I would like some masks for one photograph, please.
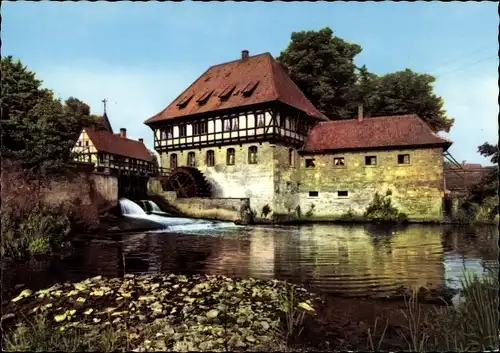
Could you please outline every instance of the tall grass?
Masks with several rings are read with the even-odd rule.
[[[415,292],[405,303],[405,308],[402,312],[408,324],[401,330],[401,335],[406,342],[409,350],[422,352],[431,351],[476,351],[497,350],[499,346],[499,334],[498,323],[499,317],[498,306],[499,302],[498,297],[498,268],[480,277],[464,269],[461,283],[462,289],[457,307],[446,306],[438,308],[434,308],[433,312],[424,314],[418,304]]]

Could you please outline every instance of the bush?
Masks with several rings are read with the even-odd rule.
[[[68,234],[71,228],[69,217],[57,209],[40,206],[25,212],[18,217],[14,214],[13,210],[7,206],[1,208],[2,228],[1,255],[16,258],[21,258],[27,255],[44,254],[48,253],[59,248],[64,239]]]
[[[351,207],[350,207],[347,212],[341,215],[340,218],[341,220],[348,221],[353,221],[355,217],[354,211],[353,211]]]
[[[387,190],[386,195],[382,196],[377,193],[375,193],[374,197],[371,203],[367,208],[364,214],[364,217],[369,220],[376,221],[398,221],[403,222],[409,220],[406,214],[400,211],[392,205],[392,201],[390,197],[392,194],[391,190]]]

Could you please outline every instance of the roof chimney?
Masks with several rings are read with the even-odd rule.
[[[243,60],[248,59],[249,55],[249,51],[245,49],[246,50],[242,50],[241,55],[241,59]]]
[[[143,138],[139,138],[138,141],[141,143],[143,143]]]
[[[359,105],[358,108],[358,121],[361,122],[363,121],[363,105]]]
[[[126,138],[126,129],[124,128],[120,128],[120,137],[122,138]]]

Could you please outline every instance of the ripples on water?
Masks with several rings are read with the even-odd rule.
[[[16,269],[8,276],[13,283],[29,283],[33,286],[44,286],[56,281],[79,280],[93,275],[120,276],[125,272],[136,273],[196,273],[217,274],[264,279],[278,278],[310,286],[321,292],[351,296],[394,293],[401,286],[436,288],[445,286],[458,287],[463,265],[477,273],[481,273],[485,266],[498,268],[498,230],[494,227],[465,228],[461,227],[412,225],[404,227],[393,227],[370,225],[344,225],[317,224],[305,226],[269,227],[263,226],[184,230],[182,234],[154,232],[133,234],[126,237],[121,242],[105,241],[93,241],[80,248],[74,256],[59,263],[51,263],[45,272],[35,272],[31,269]]]

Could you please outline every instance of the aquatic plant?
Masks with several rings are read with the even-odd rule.
[[[28,323],[40,314],[45,319],[43,329],[53,338],[43,338],[52,342],[60,338],[59,331],[71,336],[77,333],[89,344],[78,349],[107,351],[152,350],[196,351],[239,350],[246,349],[265,350],[275,345],[277,331],[282,332],[282,308],[284,293],[296,299],[293,303],[293,318],[303,318],[312,308],[314,296],[297,286],[287,286],[279,281],[259,281],[252,279],[235,280],[222,276],[143,275],[139,276],[128,274],[123,278],[106,279],[99,276],[76,283],[63,283],[35,292],[23,290],[4,310],[10,317],[3,316],[1,321],[7,325],[7,341],[18,346],[31,336],[30,329],[38,329]],[[42,343],[32,342],[30,348],[34,347],[40,349]],[[19,329],[15,322],[24,322],[24,329]],[[28,318],[28,322],[21,320],[19,313]],[[111,330],[104,336],[104,330]]]

